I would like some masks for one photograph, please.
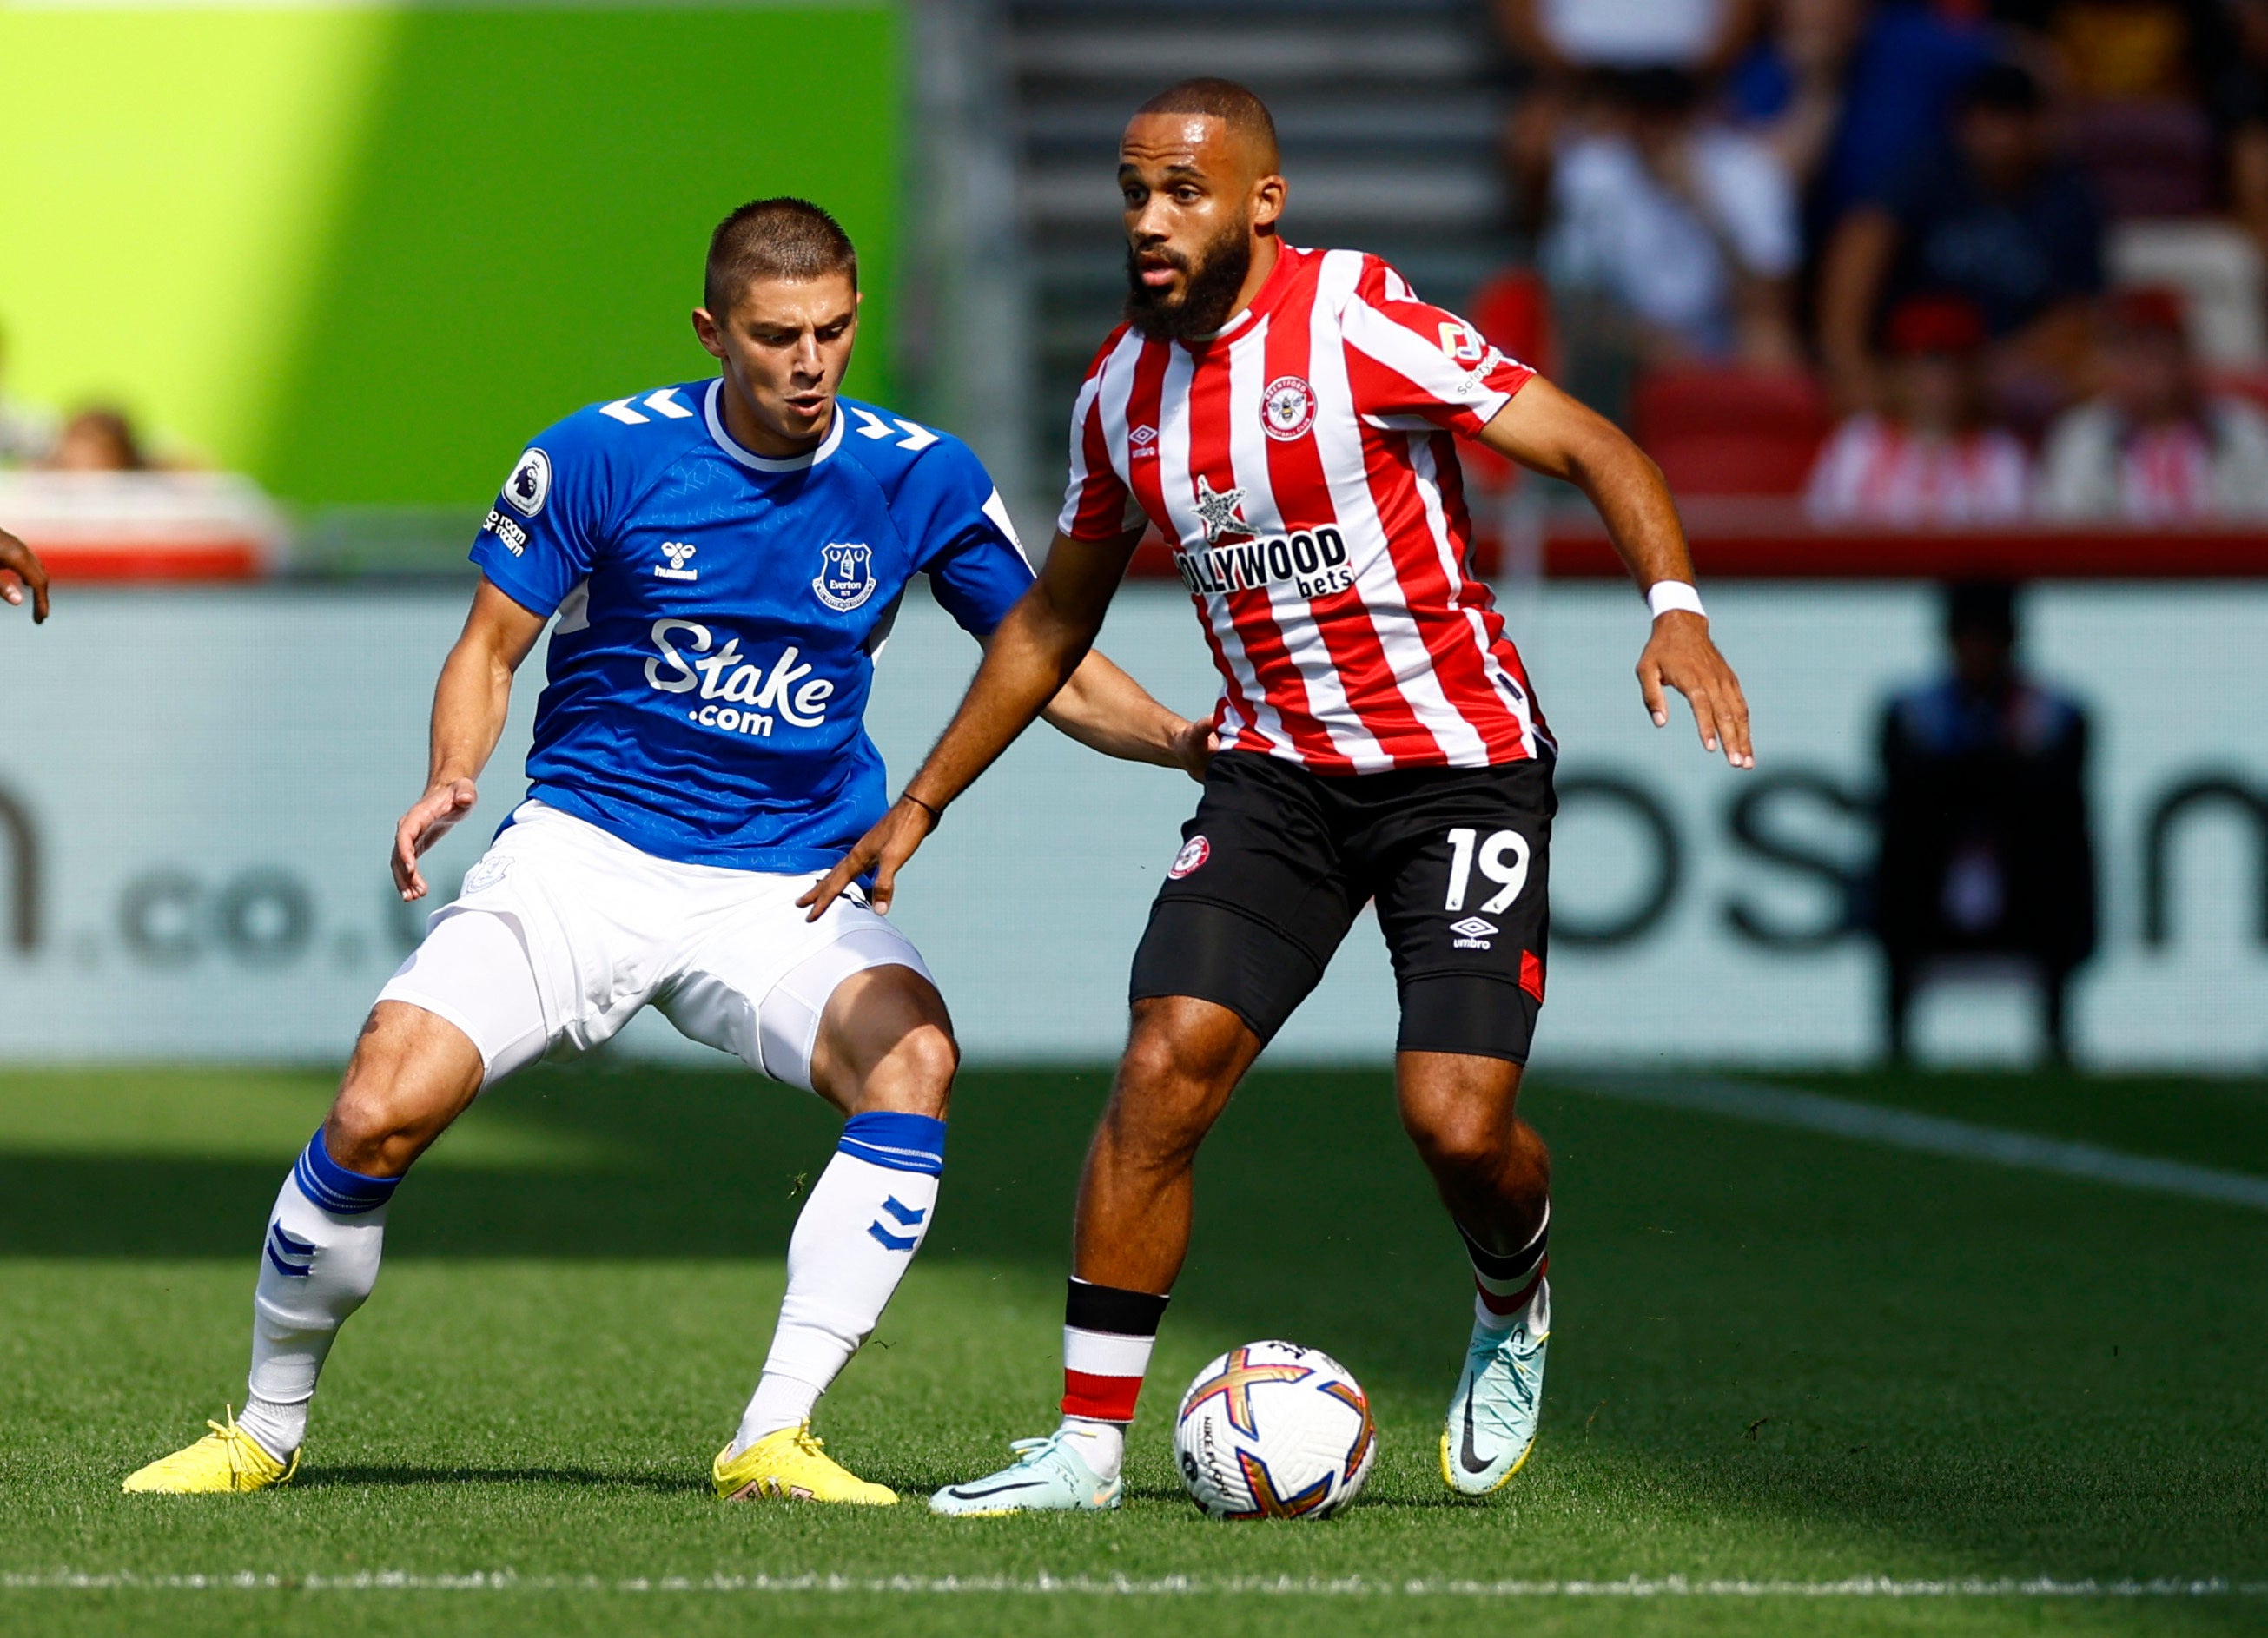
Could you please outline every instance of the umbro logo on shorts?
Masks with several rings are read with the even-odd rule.
[[[1491,947],[1490,940],[1501,930],[1497,925],[1477,915],[1472,915],[1452,923],[1449,930],[1459,936],[1452,942],[1454,948],[1487,950]]]

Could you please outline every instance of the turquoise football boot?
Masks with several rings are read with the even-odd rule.
[[[990,1517],[1032,1511],[1104,1511],[1120,1507],[1123,1483],[1119,1478],[1101,1480],[1059,1432],[1048,1437],[1012,1441],[1010,1448],[1018,1453],[1018,1460],[1007,1468],[986,1477],[939,1490],[930,1498],[930,1509],[934,1514],[961,1517]]]
[[[1462,1495],[1482,1497],[1501,1487],[1523,1466],[1534,1447],[1539,1420],[1550,1320],[1549,1282],[1519,1322],[1508,1333],[1474,1328],[1457,1390],[1449,1407],[1440,1448],[1441,1472],[1450,1488]],[[1530,1332],[1527,1321],[1532,1317],[1543,1328]]]

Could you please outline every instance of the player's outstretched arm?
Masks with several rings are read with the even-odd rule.
[[[21,606],[27,587],[33,600],[34,623],[43,623],[49,613],[48,578],[44,564],[27,544],[4,530],[0,530],[0,597],[11,606]]]
[[[1180,768],[1201,782],[1219,743],[1210,721],[1194,722],[1171,711],[1100,650],[1090,650],[1042,714],[1050,725],[1087,747],[1118,759]]]
[[[394,877],[404,901],[419,900],[430,891],[417,863],[421,856],[474,807],[477,799],[476,780],[494,750],[507,716],[512,676],[544,628],[545,617],[530,613],[483,577],[462,632],[445,662],[436,687],[431,726],[429,782],[424,793],[398,822],[392,862]]]
[[[1530,379],[1483,429],[1480,441],[1522,466],[1577,485],[1594,504],[1642,593],[1661,582],[1693,583],[1692,560],[1670,494],[1656,465],[1614,424],[1541,378]],[[1675,609],[1657,617],[1637,668],[1644,702],[1657,728],[1668,724],[1665,685],[1686,695],[1704,747],[1723,753],[1732,767],[1754,768],[1748,708],[1736,676],[1712,641],[1705,615]]]
[[[945,811],[1057,697],[1086,658],[1140,535],[1138,530],[1108,542],[1081,541],[1057,534],[1037,578],[994,630],[981,665],[954,716],[898,801],[825,877],[798,900],[814,922],[844,889],[871,869],[875,874],[869,902],[886,913],[894,895],[895,876],[938,823]]]

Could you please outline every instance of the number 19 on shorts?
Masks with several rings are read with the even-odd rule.
[[[1520,895],[1528,875],[1530,852],[1528,844],[1517,832],[1508,829],[1493,832],[1483,841],[1476,828],[1458,826],[1446,833],[1452,851],[1444,909],[1454,913],[1464,909],[1475,870],[1498,890],[1477,907],[1481,914],[1496,914],[1509,907]]]

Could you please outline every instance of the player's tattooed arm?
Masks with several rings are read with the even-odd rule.
[[[32,599],[33,623],[43,623],[49,613],[48,577],[44,564],[26,543],[4,530],[0,530],[0,597],[11,606],[21,606],[27,589]]]
[[[462,632],[445,663],[436,688],[431,725],[428,788],[397,824],[391,865],[397,887],[405,902],[423,898],[429,890],[417,861],[476,804],[477,780],[500,737],[507,715],[513,674],[543,629],[547,618],[526,610],[483,577]]]
[[[939,822],[943,812],[1058,695],[1086,658],[1140,536],[1138,529],[1108,541],[1085,541],[1057,535],[1035,581],[1005,617],[987,644],[985,657],[953,719],[900,798],[833,869],[798,900],[814,921],[853,882],[872,870],[874,879],[868,899],[877,911],[887,911],[894,896],[895,875]]]
[[[1642,593],[1661,582],[1693,583],[1692,559],[1670,494],[1658,468],[1620,429],[1541,378],[1529,380],[1481,431],[1481,441],[1521,466],[1577,485],[1594,504]],[[1754,768],[1749,709],[1736,675],[1713,643],[1704,614],[1675,609],[1656,617],[1636,671],[1645,706],[1657,728],[1668,723],[1666,687],[1686,695],[1703,745],[1740,769]]]

